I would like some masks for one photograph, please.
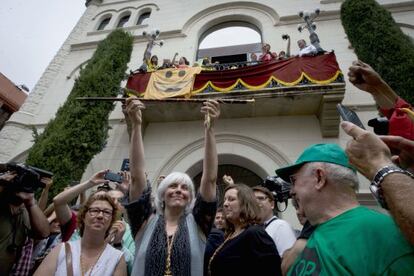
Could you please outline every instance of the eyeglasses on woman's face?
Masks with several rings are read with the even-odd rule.
[[[109,218],[112,217],[113,211],[109,209],[90,208],[89,207],[88,212],[91,217],[95,217],[99,215],[98,214],[102,212],[102,213],[105,218]]]

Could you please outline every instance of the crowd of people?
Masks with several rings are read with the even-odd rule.
[[[135,97],[127,98],[124,112],[132,126],[129,157],[129,171],[121,171],[122,181],[114,187],[105,178],[108,170],[99,171],[86,181],[68,188],[54,197],[52,207],[46,208],[47,194],[53,182],[49,177],[40,179],[45,187],[37,203],[33,191],[19,190],[12,183],[19,175],[14,171],[6,171],[0,175],[0,275],[163,275],[184,276],[209,275],[213,276],[248,275],[409,275],[414,272],[414,177],[414,159],[413,122],[401,112],[401,106],[408,106],[380,77],[368,64],[358,61],[351,66],[349,73],[350,82],[371,94],[390,119],[390,135],[378,136],[345,121],[341,126],[350,139],[345,149],[335,144],[318,144],[307,147],[294,164],[276,170],[277,175],[291,185],[292,204],[303,227],[301,231],[295,231],[290,224],[275,214],[275,198],[273,193],[261,185],[252,187],[239,183],[226,174],[222,177],[226,185],[222,207],[217,205],[218,159],[214,129],[220,117],[220,103],[214,100],[205,101],[200,111],[204,116],[204,151],[202,175],[197,192],[190,176],[182,172],[174,172],[159,178],[154,188],[146,176],[142,126],[142,111],[146,106]],[[361,206],[356,198],[359,185],[357,170],[372,182],[371,188],[382,207],[389,210],[389,216]],[[402,124],[412,127],[407,129],[394,124]],[[88,197],[84,194],[89,190],[93,190]],[[391,120],[398,115],[398,122]]]
[[[241,66],[252,66],[261,63],[265,63],[274,60],[284,60],[292,57],[313,56],[319,54],[316,48],[311,44],[308,45],[304,39],[297,40],[298,52],[294,55],[290,55],[290,38],[288,35],[284,35],[284,39],[288,40],[287,51],[280,51],[279,54],[271,51],[271,46],[267,43],[263,43],[261,53],[258,58],[257,53],[250,53],[248,63],[232,63],[221,66],[219,61],[212,62],[209,57],[204,57],[199,65],[198,61],[193,64],[193,67],[201,66],[205,70],[218,70],[237,69]],[[176,62],[177,52],[172,59],[163,59],[161,66],[157,55],[151,55],[151,51],[155,43],[154,41],[149,41],[146,47],[143,58],[143,63],[138,70],[140,72],[152,72],[163,69],[172,68],[184,69],[189,67],[190,63],[186,57],[182,56]]]

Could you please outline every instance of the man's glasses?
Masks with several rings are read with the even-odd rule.
[[[89,208],[88,211],[89,215],[93,217],[99,216],[97,215],[102,212],[102,213],[105,218],[109,218],[112,217],[113,211],[108,209],[91,208]]]

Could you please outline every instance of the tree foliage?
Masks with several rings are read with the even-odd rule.
[[[349,40],[354,48],[359,59],[371,65],[394,90],[404,99],[413,104],[414,102],[414,83],[412,80],[414,69],[414,46],[412,40],[404,34],[394,20],[389,12],[374,0],[347,0],[342,4],[341,11],[341,20]]]
[[[54,183],[51,188],[51,197],[59,192],[72,181],[79,180],[91,159],[104,148],[108,134],[108,117],[115,105],[111,102],[89,102],[76,100],[77,97],[100,97],[117,96],[119,89],[120,83],[124,78],[132,50],[132,37],[128,34],[121,30],[115,30],[104,40],[100,42],[93,56],[88,62],[85,68],[81,70],[72,90],[65,103],[58,110],[55,117],[47,124],[43,133],[37,136],[35,143],[30,150],[26,163],[33,166],[48,170],[54,173]]]

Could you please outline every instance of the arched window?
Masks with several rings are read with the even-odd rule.
[[[108,18],[103,19],[99,25],[97,29],[98,30],[104,30],[105,28],[109,23],[111,19],[111,17],[106,17]]]
[[[128,22],[130,18],[130,14],[123,16],[119,21],[117,27],[117,28],[121,28]]]
[[[227,23],[220,24],[211,28],[202,34],[197,55],[197,60],[209,56],[211,64],[217,62],[224,64],[229,63],[250,61],[251,53],[255,53],[258,57],[261,54],[262,42],[261,34],[255,26],[246,22],[229,22]]]
[[[151,13],[151,11],[149,11],[142,13],[139,17],[137,23],[137,25],[143,25],[146,20],[150,17]]]

